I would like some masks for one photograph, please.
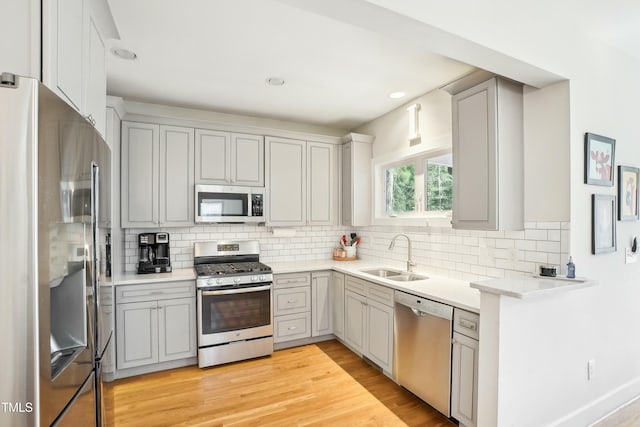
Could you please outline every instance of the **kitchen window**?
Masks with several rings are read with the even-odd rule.
[[[440,218],[450,220],[452,205],[453,177],[452,155],[450,148],[426,153],[414,154],[392,162],[379,163],[375,165],[376,181],[375,199],[376,207],[376,223],[385,224],[412,225],[424,225],[424,219],[433,219]]]

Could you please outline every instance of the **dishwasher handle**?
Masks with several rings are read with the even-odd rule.
[[[449,320],[453,320],[453,307],[449,305],[430,300],[425,298],[399,291],[395,291],[394,298],[395,303],[408,307],[416,316],[423,317],[430,315],[442,318]]]

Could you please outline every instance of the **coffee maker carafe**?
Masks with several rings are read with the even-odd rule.
[[[139,256],[138,267],[138,273],[154,273],[171,272],[169,241],[169,233],[160,232],[158,233],[140,233],[138,236]]]

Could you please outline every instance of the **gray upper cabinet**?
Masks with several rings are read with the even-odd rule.
[[[189,128],[170,126],[160,126],[160,169],[159,205],[160,213],[159,218],[160,224],[167,226],[187,226],[194,224],[194,199],[195,195],[194,184],[194,130]]]
[[[371,224],[371,162],[373,137],[366,135],[352,133],[343,138],[341,161],[342,177],[342,226],[366,226]]]
[[[266,207],[267,225],[286,226],[304,225],[306,221],[306,141],[271,137],[266,138],[266,163],[267,167],[266,174],[267,194]]]
[[[333,144],[309,142],[307,147],[307,223],[311,225],[334,225],[336,222],[338,207],[337,206],[337,184],[338,176],[337,169],[338,159],[337,155],[338,151],[338,147]]]
[[[485,230],[521,230],[524,224],[523,175],[523,109],[522,84],[495,77],[454,95],[452,99],[453,141],[453,186],[452,224],[454,228]]]
[[[266,137],[266,219],[267,225],[276,226],[320,225],[336,225],[338,216],[338,165],[339,147],[335,144],[271,137]]]
[[[122,142],[121,173],[122,177],[121,194],[122,228],[138,227],[179,226],[187,226],[194,223],[194,179],[194,138],[193,129],[171,126],[131,122],[122,122]]]
[[[196,142],[195,155],[195,183],[202,184],[235,185],[264,187],[264,137],[257,135],[232,133],[209,130],[197,129],[195,133]]]
[[[106,51],[103,37],[96,23],[99,17],[94,2],[87,0],[51,0],[43,3],[42,16],[42,78],[44,83],[64,100],[88,119],[91,124],[104,136],[106,123]]]
[[[264,136],[244,134],[231,134],[231,135],[231,185],[238,185],[264,187]]]

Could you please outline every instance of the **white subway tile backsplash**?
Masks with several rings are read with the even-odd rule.
[[[176,268],[191,268],[193,264],[193,245],[195,241],[241,239],[255,239],[260,241],[261,259],[265,263],[285,261],[307,261],[330,258],[332,249],[337,246],[341,236],[356,231],[362,240],[357,252],[359,257],[365,260],[404,269],[408,251],[406,239],[398,239],[393,250],[387,249],[391,240],[398,233],[408,234],[412,240],[413,257],[419,268],[423,268],[434,274],[465,280],[514,277],[535,273],[538,265],[542,263],[561,266],[568,253],[570,224],[558,222],[527,222],[523,231],[492,231],[458,230],[440,227],[390,227],[376,226],[348,229],[338,226],[320,226],[296,227],[294,237],[275,237],[270,228],[248,224],[200,225],[192,227],[170,228],[158,230],[138,229],[125,229],[125,247],[124,254],[127,271],[135,271],[137,260],[137,233],[153,231],[165,231],[170,234],[172,265]]]
[[[537,251],[542,252],[556,253],[560,253],[561,251],[561,246],[560,241],[553,242],[551,241],[538,241],[537,244]]]
[[[547,240],[548,238],[548,234],[547,230],[540,230],[526,229],[525,232],[525,239],[528,240]]]
[[[551,241],[556,241],[560,242],[561,240],[561,231],[559,230],[548,230],[548,240]]]

